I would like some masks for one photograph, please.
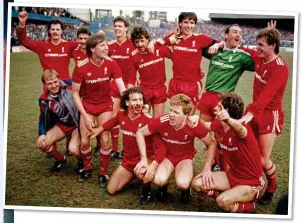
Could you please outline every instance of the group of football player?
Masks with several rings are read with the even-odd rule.
[[[255,213],[255,203],[259,198],[261,203],[266,204],[271,201],[276,190],[276,167],[270,158],[277,135],[281,133],[284,121],[284,112],[282,108],[282,101],[289,73],[286,63],[279,54],[280,34],[274,21],[269,22],[266,28],[260,30],[256,38],[257,51],[240,46],[242,35],[239,25],[234,24],[225,29],[224,40],[216,40],[208,36],[194,32],[198,17],[192,12],[183,12],[179,14],[177,30],[162,39],[152,40],[145,27],[133,27],[130,36],[128,33],[130,24],[124,17],[118,16],[113,21],[115,40],[107,42],[105,33],[101,30],[94,35],[85,27],[79,28],[77,34],[78,42],[67,42],[62,39],[63,23],[58,20],[49,21],[49,41],[38,41],[27,39],[26,30],[27,11],[21,11],[19,15],[18,39],[23,46],[38,54],[43,71],[41,79],[43,84],[43,93],[39,99],[40,110],[38,148],[56,160],[50,171],[60,171],[67,161],[66,156],[57,150],[57,142],[66,137],[66,146],[68,154],[77,157],[78,163],[76,170],[79,183],[88,180],[92,173],[92,158],[91,139],[96,137],[100,164],[98,183],[101,188],[107,188],[107,192],[112,195],[123,189],[136,176],[142,183],[141,203],[146,204],[152,200],[151,184],[157,187],[157,199],[162,202],[168,201],[168,180],[174,171],[176,188],[180,193],[181,202],[189,202],[191,195],[191,188],[196,191],[215,198],[219,207],[228,212],[247,213]],[[245,70],[254,71],[253,102],[245,108],[242,98],[234,92],[239,79]],[[201,139],[206,152],[203,169],[197,176],[193,176],[194,159],[196,152],[194,141],[195,137]],[[107,174],[110,158],[121,159],[121,162],[109,178]],[[201,68],[202,56],[210,60],[207,76],[203,86],[202,81],[204,74]],[[166,83],[166,58],[171,60],[173,73],[167,88]],[[71,57],[76,64],[71,77],[68,70]],[[119,151],[118,140],[120,130],[122,137],[122,151]],[[265,193],[261,197],[265,184],[265,178],[267,182]],[[200,112],[200,116],[194,115],[197,108]],[[165,108],[168,104],[169,112],[165,114]],[[149,115],[151,109],[153,118]]]

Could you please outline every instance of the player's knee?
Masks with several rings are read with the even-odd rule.
[[[80,154],[80,150],[78,145],[70,144],[68,148],[69,148],[69,151],[72,156],[79,156]]]
[[[88,138],[82,137],[81,138],[81,148],[84,148],[82,147],[87,148],[85,147],[90,147],[90,140]]]
[[[228,200],[229,200],[225,195],[221,194],[216,198],[216,201],[219,207],[223,209],[226,209],[228,204],[229,204]]]
[[[188,179],[179,179],[181,180],[177,180],[176,183],[177,189],[181,190],[185,190],[189,188],[190,186],[191,181]]]
[[[164,178],[164,177],[158,174],[159,175],[155,175],[153,182],[154,184],[160,187],[164,186],[165,185],[167,180],[165,179]]]
[[[201,185],[199,181],[201,180],[199,179],[193,179],[191,183],[191,186],[193,190],[197,192],[201,192],[202,190],[201,189]]]

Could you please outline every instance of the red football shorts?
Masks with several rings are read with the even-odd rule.
[[[112,100],[109,101],[104,103],[98,104],[92,104],[88,103],[83,100],[82,99],[82,103],[84,108],[86,112],[92,115],[97,116],[103,113],[108,112],[112,112],[113,110],[113,104]]]
[[[202,83],[200,81],[196,82],[185,82],[181,80],[176,80],[172,78],[169,83],[168,92],[168,97],[170,98],[173,96],[181,93],[186,95],[190,97],[192,101],[193,104],[196,105],[199,99],[199,92],[200,92],[202,87]]]
[[[247,180],[235,178],[237,177],[235,175],[230,172],[232,171],[226,171],[226,174],[230,184],[231,189],[232,188],[236,186],[243,185],[245,185],[250,186],[253,190],[257,191],[254,201],[257,201],[262,193],[265,185],[265,181],[263,180],[262,176],[258,179],[250,180],[252,179]]]
[[[284,120],[284,112],[282,108],[275,110],[265,110],[257,116],[253,118],[250,124],[253,130],[256,137],[260,135],[263,135],[271,133],[275,133],[278,135],[282,132],[283,128]],[[248,109],[250,105],[248,105],[246,110],[248,110]]]
[[[76,124],[75,126],[68,126],[61,123],[56,123],[56,127],[57,125],[62,131],[66,137],[71,136],[73,131],[76,129],[77,129],[77,128]]]
[[[136,167],[137,163],[139,163],[141,160],[140,156],[138,156],[135,158],[130,158],[132,159],[126,158],[124,155],[124,157],[120,164],[123,168],[125,168],[128,172],[133,173],[134,173],[134,168]],[[152,157],[148,157],[148,162],[151,163],[154,157],[155,156],[150,156]]]
[[[196,152],[196,150],[193,150],[193,151],[187,154],[181,156],[177,156],[169,154],[166,155],[166,157],[173,165],[175,168],[178,164],[178,163],[184,160],[188,159],[193,160],[195,156]]]
[[[147,102],[153,104],[158,104],[165,103],[165,102],[167,99],[167,92],[166,94],[167,89],[165,85],[163,86],[149,88],[149,87],[140,86],[140,87],[144,93],[146,97]]]
[[[220,101],[221,93],[215,92],[209,92],[207,91],[203,93],[202,96],[197,105],[197,109],[201,112],[199,113],[202,114],[210,116],[215,117],[214,113],[214,109]]]

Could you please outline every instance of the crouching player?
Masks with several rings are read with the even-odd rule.
[[[45,87],[46,91],[39,98],[40,113],[39,122],[39,137],[36,144],[38,148],[42,151],[55,158],[55,162],[50,170],[53,171],[59,171],[62,166],[66,163],[66,157],[61,153],[57,151],[57,142],[67,137],[71,137],[69,145],[69,150],[70,154],[78,157],[80,154],[80,140],[77,126],[78,124],[79,112],[73,105],[71,85],[71,79],[65,82],[59,79],[59,74],[54,70],[45,70],[42,75],[41,79]],[[78,168],[81,168],[82,163],[79,159]]]
[[[242,98],[233,93],[226,93],[221,96],[221,100],[215,108],[216,119],[212,122],[202,122],[207,129],[219,134],[220,140],[220,146],[223,150],[223,154],[229,166],[226,171],[213,172],[208,177],[204,177],[202,172],[197,175],[192,182],[192,188],[198,192],[204,192],[211,197],[216,197],[217,204],[223,209],[228,212],[245,213],[253,213],[255,210],[255,202],[259,197],[264,185],[264,181],[262,178],[262,171],[260,150],[252,130],[247,124],[241,124],[238,120],[243,116],[244,104]]]
[[[134,169],[136,165],[140,160],[140,153],[136,141],[136,133],[138,129],[149,123],[150,117],[142,113],[143,107],[145,103],[145,97],[141,89],[137,87],[126,89],[121,99],[121,107],[124,111],[119,111],[116,116],[107,121],[100,128],[93,129],[94,135],[96,135],[103,131],[108,131],[118,125],[120,125],[122,136],[123,134],[123,139],[124,157],[119,167],[115,170],[110,179],[107,187],[108,193],[112,195],[123,189],[126,184],[130,182],[134,174]],[[155,168],[163,159],[165,155],[165,146],[161,139],[157,134],[152,137],[146,137],[147,157],[148,163]],[[142,184],[141,204],[148,203],[152,197],[150,183]],[[139,179],[143,179],[146,169],[141,169],[136,175]],[[154,158],[155,150],[156,148],[156,155]]]
[[[208,150],[208,155],[205,164],[203,174],[205,176],[211,175],[211,169],[212,161],[214,158],[217,144],[206,129],[200,124],[199,124],[193,129],[186,125],[186,119],[192,110],[193,105],[189,97],[183,94],[177,94],[170,99],[170,113],[152,120],[145,126],[136,133],[138,146],[141,154],[141,160],[136,169],[137,172],[141,167],[147,167],[146,178],[159,187],[157,197],[159,201],[166,201],[168,197],[167,190],[167,186],[170,175],[175,171],[175,178],[177,189],[181,192],[180,195],[181,202],[185,203],[191,199],[190,185],[193,177],[193,162],[196,151],[194,147],[194,140],[197,136],[205,144]],[[159,165],[156,171],[149,167],[147,162],[145,137],[155,133],[159,134],[165,143],[167,151],[164,160]],[[149,171],[150,168],[153,171]]]

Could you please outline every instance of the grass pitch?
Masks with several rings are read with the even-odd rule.
[[[155,200],[149,204],[144,206],[139,205],[140,185],[136,179],[121,192],[113,196],[109,196],[104,189],[100,189],[97,183],[99,168],[99,157],[93,157],[92,161],[93,175],[86,183],[77,183],[74,168],[77,162],[74,157],[68,157],[68,166],[59,173],[51,173],[48,169],[54,161],[50,158],[46,158],[34,145],[38,136],[38,120],[39,112],[38,99],[42,91],[42,85],[40,78],[42,71],[38,58],[35,53],[16,53],[11,55],[9,93],[9,104],[7,150],[6,195],[5,205],[25,206],[64,207],[91,208],[118,209],[172,211],[197,212],[224,212],[215,204],[215,199],[211,199],[192,191],[192,201],[186,205],[179,203],[179,194],[175,189],[174,177],[171,178],[169,186],[169,202],[164,204]],[[285,120],[283,133],[277,139],[272,154],[272,158],[277,167],[277,176],[278,190],[273,202],[268,206],[257,205],[256,214],[273,214],[276,207],[276,202],[280,195],[288,191],[290,154],[290,128],[291,122],[293,53],[281,53],[290,68],[290,75],[283,102],[285,113]],[[237,87],[236,92],[243,97],[245,104],[251,103],[252,93],[253,73],[245,72],[241,78]],[[204,153],[201,149],[201,144],[196,140],[196,147],[198,151],[195,161],[195,175],[202,170],[204,159]],[[119,160],[110,161],[109,176],[119,164]],[[167,80],[171,78],[171,62],[167,60]],[[203,59],[202,66],[206,75],[209,60]],[[65,140],[59,144],[59,150],[64,151]],[[71,67],[75,66],[72,62]]]

